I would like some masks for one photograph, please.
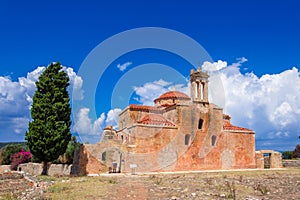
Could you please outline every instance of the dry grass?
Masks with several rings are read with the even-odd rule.
[[[108,194],[106,190],[110,188],[112,185],[116,185],[117,183],[117,178],[113,177],[114,178],[96,177],[74,177],[64,180],[65,179],[55,181],[55,184],[54,184],[50,187],[48,189],[45,196],[52,199],[96,199],[94,198],[101,199],[102,195]]]
[[[169,199],[173,198],[182,199],[243,199],[247,198],[270,199],[300,199],[300,169],[290,169],[288,170],[272,170],[250,171],[243,171],[200,173],[172,174],[138,175],[119,176],[99,177],[86,177],[60,178],[55,180],[53,185],[49,188],[45,194],[45,198],[54,199]]]

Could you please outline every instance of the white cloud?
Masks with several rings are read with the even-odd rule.
[[[0,76],[0,120],[4,123],[0,123],[0,139],[1,141],[9,139],[12,141],[24,140],[24,135],[27,129],[28,123],[31,118],[30,115],[30,108],[32,103],[32,99],[36,88],[35,83],[39,77],[46,67],[40,66],[31,72],[27,73],[27,77],[19,77],[17,81],[12,81],[10,77],[4,76]],[[63,67],[63,69],[68,75],[70,79],[70,84],[69,91],[70,95],[76,95],[75,98],[79,99],[83,99],[82,82],[82,78],[76,75],[72,68],[68,67]]]
[[[253,73],[242,74],[240,71],[240,66],[248,59],[242,58],[237,62],[227,66],[227,62],[219,61],[216,63],[206,63],[205,67],[213,65],[218,71],[210,71],[210,83],[212,87],[215,83],[215,77],[218,76],[223,85],[225,97],[225,102],[224,111],[232,116],[232,122],[240,126],[249,127],[257,132],[256,137],[258,140],[267,139],[283,138],[287,139],[281,141],[292,140],[296,140],[290,138],[297,138],[300,129],[300,125],[297,119],[300,119],[300,74],[297,68],[294,67],[281,73],[272,75],[268,74],[258,77]],[[275,146],[276,146],[276,139],[269,144]],[[217,99],[209,99],[212,103]],[[264,141],[265,148],[268,142]],[[293,144],[287,143],[288,146]]]
[[[153,105],[153,100],[158,97],[162,94],[168,91],[167,86],[171,85],[172,83],[160,79],[160,80],[152,82],[145,83],[145,84],[139,87],[136,86],[133,88],[136,94],[137,95],[138,95],[137,101],[138,101],[144,105]]]
[[[75,117],[75,123],[74,121],[73,131],[79,134],[80,135],[100,135],[102,132],[105,120],[105,115],[103,112],[100,116],[100,117],[93,122],[92,121],[89,116],[89,112],[90,112],[89,108],[81,108]]]
[[[18,78],[19,83],[22,87],[26,88],[28,101],[30,101],[31,104],[32,102],[32,98],[36,89],[35,83],[38,79],[41,74],[45,69],[45,67],[39,66],[41,67],[37,67],[34,71],[27,73],[27,77],[22,77]]]
[[[105,121],[106,125],[106,126],[111,125],[116,129],[118,125],[118,117],[122,110],[118,108],[110,110],[107,114],[107,117]]]
[[[274,112],[271,113],[269,118],[272,123],[277,125],[278,126],[283,128],[290,124],[295,122],[297,119],[293,118],[295,117],[293,114],[293,110],[290,104],[286,102],[283,102],[283,103],[276,108],[275,108]]]
[[[35,82],[38,76],[42,73],[43,69],[39,67],[30,73],[28,73],[26,78],[21,76],[17,81],[13,81],[8,77],[4,77],[0,76],[0,131],[0,141],[17,141],[24,140],[24,135],[27,129],[28,123],[30,119],[30,107],[32,103],[32,97],[34,93],[35,89]]]
[[[165,87],[166,86],[168,86],[172,84],[171,82],[168,82],[162,79],[156,81],[154,81],[153,84]]]
[[[127,62],[123,64],[118,64],[117,67],[120,71],[123,71],[127,69],[127,67],[131,65],[133,63],[131,62]]]
[[[75,116],[74,124],[72,130],[73,132],[77,133],[82,142],[84,142],[95,143],[100,141],[103,131],[104,128],[110,125],[111,125],[116,129],[117,129],[118,123],[118,116],[119,114],[122,110],[118,108],[112,109],[107,112],[107,114],[103,113],[100,116],[100,117],[93,121],[89,116],[90,109],[88,108],[81,108]]]
[[[82,100],[84,97],[83,93],[84,93],[82,88],[83,80],[83,79],[74,72],[73,68],[69,67],[63,67],[63,69],[68,75],[70,80],[69,93],[72,94],[72,98],[76,100]]]
[[[206,61],[203,63],[202,68],[205,71],[211,72],[212,71],[217,71],[222,69],[226,67],[227,67],[227,62],[225,61],[218,60],[218,62],[213,62],[213,63]]]
[[[161,95],[169,91],[174,91],[174,90],[182,92],[188,95],[189,95],[190,91],[189,85],[188,81],[186,84],[175,84],[171,82],[168,82],[162,79],[155,81],[146,83],[143,85],[139,87],[135,86],[134,89],[135,92],[138,97],[134,99],[144,105],[153,105],[154,103],[153,101]]]
[[[10,116],[19,117],[23,117],[27,116],[28,118],[30,103],[31,105],[31,97],[28,96],[27,89],[26,87],[21,86],[19,82],[15,82],[13,81],[8,77],[0,77],[0,116],[4,117],[7,116],[12,117]]]

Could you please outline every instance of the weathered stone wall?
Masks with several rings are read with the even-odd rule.
[[[263,169],[264,167],[264,160],[263,153],[259,151],[256,151],[256,168]]]
[[[90,144],[87,144],[81,145],[79,155],[79,163],[78,161],[79,173],[80,175],[93,174],[105,173],[109,170],[105,163],[101,162],[102,154],[106,149],[106,148],[113,147],[116,145],[111,141],[107,141],[102,143],[98,143],[94,145]]]
[[[283,160],[282,163],[283,167],[300,167],[300,160]]]
[[[282,168],[282,157],[281,153],[277,152],[275,152],[271,155],[270,163],[270,165],[271,163],[270,168]]]
[[[0,165],[0,174],[7,171],[10,171],[10,165]]]
[[[131,172],[130,165],[137,164],[136,172],[157,171],[170,171],[201,170],[224,169],[256,168],[255,151],[255,133],[247,132],[223,131],[223,110],[212,104],[195,103],[190,105],[179,105],[169,110],[164,116],[177,122],[177,126],[168,128],[152,125],[134,124],[128,129],[132,138],[130,143],[124,143],[112,140],[99,143],[95,145],[84,145],[81,149],[79,166],[81,174],[95,174],[107,172],[112,163],[112,160],[116,160],[122,172]],[[122,116],[129,115],[132,122],[142,117],[148,112],[132,111],[127,110]],[[101,154],[106,151],[106,161],[101,160]],[[199,121],[201,119],[204,121],[200,128]],[[215,143],[211,142],[214,135]]]
[[[170,128],[156,126],[146,125],[138,125],[140,126],[136,126],[136,132],[134,140],[135,141],[136,149],[136,153],[148,153],[158,151],[170,143],[170,141],[174,138],[177,133],[177,128],[170,127]]]
[[[71,171],[72,165],[62,164],[51,164],[49,167],[48,171],[48,175],[53,176],[67,176],[71,174]],[[23,163],[25,164],[20,164],[18,167],[18,171],[24,171],[22,172],[28,173],[32,175],[41,175],[43,169],[43,165],[39,163]]]
[[[271,150],[258,150],[260,151],[256,151],[256,167],[261,169],[265,168],[265,158],[264,154],[268,154],[269,156],[270,168],[282,168],[282,157],[281,153]]]

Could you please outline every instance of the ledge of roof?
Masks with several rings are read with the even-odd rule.
[[[175,124],[167,119],[162,115],[158,114],[150,113],[146,115],[143,118],[137,122],[140,124],[155,125],[162,126],[171,126],[169,127],[175,126]]]

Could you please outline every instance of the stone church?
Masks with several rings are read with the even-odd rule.
[[[255,132],[249,129],[232,125],[230,121],[231,117],[223,113],[223,109],[213,104],[208,101],[208,74],[200,69],[194,70],[193,68],[190,73],[190,97],[182,92],[172,91],[163,94],[154,100],[154,106],[136,105],[130,105],[119,114],[118,130],[115,130],[111,127],[106,127],[103,132],[101,141],[96,144],[85,144],[81,146],[79,157],[79,168],[81,174],[95,174],[104,173],[112,170],[112,162],[117,163],[117,171],[122,172],[130,172],[133,170],[140,172],[179,171],[205,170],[257,168],[257,164],[255,148]]]

